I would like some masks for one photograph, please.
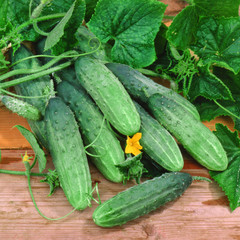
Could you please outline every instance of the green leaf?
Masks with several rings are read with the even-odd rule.
[[[215,133],[218,138],[222,144],[227,154],[229,161],[228,167],[225,171],[221,172],[209,171],[210,175],[219,185],[228,197],[230,205],[231,210],[233,211],[240,206],[240,142],[237,131],[232,132],[225,126],[221,124],[216,124],[216,131]]]
[[[221,67],[225,67],[236,74],[240,71],[240,18],[227,18],[215,19],[211,17],[209,18],[202,18],[199,24],[199,27],[196,36],[197,42],[192,48],[195,53],[202,59],[205,65],[210,64],[214,64]]]
[[[215,118],[219,116],[227,116],[231,115],[227,112],[222,108],[221,108],[212,101],[201,101],[201,103],[195,105],[197,108],[200,115],[202,121],[210,121]],[[240,116],[240,100],[230,101],[226,101],[222,100],[217,102],[220,104],[230,112],[231,112],[236,115]],[[235,99],[237,97],[233,95]]]
[[[15,126],[26,139],[30,144],[38,160],[39,168],[39,172],[42,172],[46,167],[47,160],[46,159],[44,151],[42,150],[37,141],[33,133],[28,130],[22,126],[21,125],[17,125]]]
[[[206,16],[210,16],[223,17],[221,16],[228,17],[236,17],[240,14],[238,13],[239,7],[240,0],[194,0],[195,5],[196,7],[196,11],[197,11],[199,15]]]
[[[157,56],[159,56],[164,53],[164,50],[165,52],[167,42],[166,35],[168,28],[165,24],[162,24],[160,27],[159,32],[157,34],[154,43],[155,41],[155,48]]]
[[[213,74],[217,76],[227,86],[233,94],[239,94],[240,92],[240,73],[236,75],[232,72],[224,68],[216,67],[216,65],[213,69]]]
[[[128,157],[123,163],[115,165],[117,166],[123,175],[123,183],[125,184],[128,180],[135,179],[138,184],[140,183],[140,180],[143,173],[146,172],[146,169],[144,168],[142,162],[141,164],[142,153],[141,153],[136,156],[132,157]]]
[[[51,196],[54,192],[56,188],[60,187],[60,183],[58,173],[57,174],[56,169],[54,170],[49,169],[48,171],[48,175],[44,178],[46,179],[40,180],[40,182],[46,182],[48,185],[49,183],[50,191],[48,196]]]
[[[223,99],[224,100],[233,100],[233,98],[231,92],[227,86],[217,77],[209,71],[209,68],[203,67],[199,67],[199,74],[195,74],[192,81],[191,87],[189,93],[189,97],[191,101],[195,100],[197,97],[202,96],[208,99],[213,100]]]
[[[5,72],[8,68],[8,64],[10,64],[10,62],[5,60],[5,56],[3,54],[1,50],[0,53],[0,76],[1,74],[1,73]]]
[[[85,0],[86,4],[86,8],[85,21],[88,22],[91,18],[91,17],[93,14],[98,1],[99,0]]]
[[[76,47],[78,49],[82,52],[87,53],[91,52],[97,49],[98,50],[94,52],[90,55],[105,62],[111,62],[111,51],[112,47],[110,44],[106,43],[101,43],[91,31],[84,26],[82,26],[78,28],[77,31],[75,35],[78,42],[78,43]]]
[[[55,28],[57,28],[54,34],[50,33],[51,35],[51,39],[52,39],[56,38],[55,43],[57,40],[57,44],[53,47],[52,52],[54,55],[58,55],[66,51],[71,50],[72,50],[75,45],[77,44],[77,40],[75,36],[75,34],[77,30],[81,25],[85,14],[85,4],[84,0],[76,0],[65,16],[62,20],[53,30],[54,32]]]
[[[183,50],[190,46],[194,40],[194,35],[197,29],[197,26],[199,17],[197,12],[195,8],[195,6],[188,6],[180,12],[174,19],[167,32],[167,38],[171,44],[172,44],[179,49]]]
[[[67,23],[70,19],[72,15],[75,5],[76,1],[75,0],[71,7],[66,14],[62,19],[49,34],[47,38],[46,39],[44,50],[45,51],[46,51],[51,48],[58,42],[59,42],[61,38],[64,34],[64,29]]]
[[[9,0],[7,18],[8,16],[8,21],[11,21],[12,25],[16,28],[25,22],[29,20],[29,6],[30,0]],[[53,0],[52,2],[43,9],[40,16],[44,16],[52,14],[60,13],[64,13],[68,11],[68,10],[71,6],[73,2],[73,0],[69,1],[67,0]],[[24,29],[22,33],[23,37],[24,40],[31,41],[35,41],[39,38],[39,34],[33,29],[32,25],[30,25]],[[38,26],[44,31],[48,31],[54,27],[60,19],[55,19],[57,20],[49,20],[39,23]],[[39,5],[40,1],[38,0],[33,0],[32,10]]]
[[[7,18],[8,1],[9,0],[1,0],[0,5],[0,32],[5,27],[8,21]],[[1,35],[0,33],[0,37],[1,39]]]
[[[166,9],[166,5],[156,0],[100,0],[96,7],[95,12],[87,25],[90,29],[104,44],[110,40],[115,40],[115,42],[111,53],[111,57],[113,61],[126,64],[136,68],[145,67],[149,65],[155,61],[156,57],[154,46],[154,40],[159,30],[165,9]]]

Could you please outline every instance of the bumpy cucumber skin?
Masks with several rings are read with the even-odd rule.
[[[115,74],[127,90],[131,96],[140,101],[144,103],[147,103],[149,97],[154,94],[158,93],[162,94],[167,97],[175,100],[185,109],[193,115],[196,119],[200,119],[200,115],[194,105],[190,103],[190,102],[180,95],[172,90],[154,82],[153,80],[145,76],[138,71],[126,65],[117,63],[107,63],[106,66],[109,69]]]
[[[14,87],[17,93],[17,94],[27,96],[39,96],[43,95],[46,90],[52,88],[50,77],[46,75],[42,77],[28,82],[22,83]],[[32,130],[42,145],[46,148],[48,147],[46,136],[45,128],[45,124],[43,120],[38,121],[28,120],[28,122]],[[46,106],[48,101],[47,96],[46,98],[24,99],[23,100],[37,108],[44,116]],[[13,69],[24,69],[35,68],[40,66],[40,62],[35,58],[23,61],[13,66]],[[14,54],[12,57],[12,63],[16,62],[21,59],[34,55],[27,48],[22,45]]]
[[[18,114],[18,115],[28,119],[36,121],[41,119],[42,116],[41,115],[40,111],[32,105],[28,103],[13,97],[5,95],[0,98],[1,102],[11,111]]]
[[[78,80],[81,85],[86,89],[89,94],[94,100],[98,106],[105,116],[113,126],[114,128],[118,130],[121,134],[131,136],[139,131],[140,127],[140,117],[129,95],[123,86],[113,73],[103,64],[99,60],[84,56],[77,59],[75,63],[75,69]]]
[[[168,131],[156,120],[152,117],[136,102],[134,102],[137,109],[140,115],[141,121],[141,126],[140,131],[142,134],[142,138],[140,139],[140,143],[143,147],[143,151],[147,153],[152,159],[164,168],[170,171],[180,171],[183,167],[184,163],[182,155],[177,143]]]
[[[57,87],[58,94],[72,110],[78,123],[83,139],[85,146],[94,142],[93,146],[87,149],[90,153],[100,157],[90,157],[93,162],[100,171],[104,176],[104,177],[113,182],[123,182],[123,177],[119,170],[115,165],[124,162],[125,159],[123,150],[122,149],[120,143],[117,139],[109,129],[106,123],[104,123],[101,134],[99,136],[95,142],[95,140],[98,135],[100,130],[103,123],[103,116],[96,105],[83,88],[79,87],[81,86],[75,87],[66,81],[62,81]]]
[[[148,180],[141,184],[133,186],[124,191],[119,193],[113,197],[103,203],[96,208],[93,214],[93,219],[95,223],[99,226],[104,227],[111,227],[124,224],[129,221],[135,219],[152,211],[159,207],[164,205],[168,202],[174,200],[183,194],[186,189],[190,186],[192,182],[192,178],[190,174],[186,173],[178,172],[172,172],[170,173],[166,173],[158,177],[153,178],[155,179]]]
[[[61,186],[68,200],[73,207],[79,210],[85,209],[89,204],[89,198],[92,189],[90,172],[83,144],[76,121],[72,112],[60,98],[56,97],[55,98],[51,98],[45,112],[45,120],[48,140],[50,153],[52,157],[53,163],[58,173]]]
[[[203,166],[210,170],[217,171],[222,171],[226,169],[228,164],[228,161],[226,153],[217,137],[200,121],[195,118],[190,114],[175,101],[164,96],[159,94],[155,94],[149,98],[148,105],[151,112],[160,123],[168,129],[191,155]]]

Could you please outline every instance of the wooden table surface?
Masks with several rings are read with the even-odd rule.
[[[0,174],[0,240],[23,240],[68,239],[105,240],[112,239],[117,240],[132,239],[141,240],[145,239],[154,240],[227,240],[236,240],[240,239],[240,208],[232,212],[229,210],[227,198],[216,183],[200,182],[194,182],[179,199],[169,203],[155,211],[145,216],[139,218],[119,227],[110,228],[106,229],[96,226],[92,220],[92,214],[97,205],[93,202],[92,207],[88,208],[83,211],[76,211],[66,218],[58,221],[50,221],[43,218],[36,212],[28,190],[27,179],[23,176]],[[29,154],[34,154],[28,143],[13,126],[19,124],[29,128],[25,119],[7,111],[3,106],[0,110],[0,146],[2,157],[0,164],[1,169],[24,171],[24,167],[21,160],[21,156],[27,149]],[[50,197],[48,197],[49,189],[48,185],[44,183],[40,183],[40,177],[32,177],[31,180],[34,196],[40,210],[46,215],[53,218],[60,217],[71,211],[72,208],[66,199],[61,189],[59,189]],[[102,202],[117,194],[119,192],[135,184],[131,182],[126,185],[112,183],[104,179],[94,166],[90,165],[91,173],[93,184],[99,182],[99,190]],[[209,177],[208,171],[195,162],[182,148],[185,163],[183,171],[195,175]],[[166,14],[171,15],[175,15],[187,4],[179,0],[163,0],[168,6]],[[203,123],[213,131],[216,122],[220,122],[227,125],[233,130],[233,124],[229,118],[218,118],[210,122]],[[47,168],[54,169],[49,156]],[[37,166],[33,169],[37,172]]]
[[[3,174],[0,174],[0,239],[18,239],[22,240],[35,239],[112,239],[116,240],[129,239],[147,239],[154,240],[158,239],[175,240],[192,240],[221,239],[225,240],[240,239],[240,208],[231,213],[228,205],[228,201],[224,194],[216,183],[200,182],[194,182],[180,198],[161,207],[157,210],[145,216],[141,217],[122,226],[106,229],[96,226],[92,220],[92,214],[97,205],[94,201],[92,207],[82,211],[77,211],[66,218],[58,221],[50,221],[43,218],[36,211],[29,194],[26,177]],[[4,107],[0,107],[0,147],[2,150],[2,159],[0,165],[1,169],[24,171],[24,167],[21,158],[27,148],[29,154],[34,154],[28,143],[24,139],[12,126],[18,124],[28,127],[26,120],[8,111]],[[47,184],[40,182],[40,177],[32,177],[31,183],[36,201],[39,207],[44,214],[52,218],[60,217],[71,211],[72,208],[66,199],[61,189],[59,189],[50,197],[48,197],[49,188]],[[99,182],[99,190],[102,202],[134,184],[132,181],[126,185],[112,183],[104,179],[98,172],[94,166],[90,165],[91,173],[93,184]],[[209,177],[208,171],[195,162],[182,148],[185,163],[183,171],[195,175]],[[229,118],[218,118],[213,121],[203,123],[213,131],[216,122],[220,122],[227,125],[233,130],[233,124]],[[48,157],[48,168],[54,169],[49,156]],[[34,170],[37,171],[37,165]]]

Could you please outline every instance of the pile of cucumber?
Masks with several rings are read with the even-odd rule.
[[[184,162],[179,146],[174,138],[203,166],[210,170],[222,171],[227,168],[228,161],[225,151],[217,138],[200,120],[199,115],[195,107],[183,97],[172,90],[159,85],[136,70],[126,65],[104,61],[95,54],[78,57],[72,66],[55,73],[51,76],[47,75],[15,86],[16,94],[29,97],[23,100],[27,107],[13,107],[9,102],[13,98],[2,97],[3,103],[11,109],[28,119],[29,124],[38,141],[51,154],[53,163],[58,173],[61,186],[68,200],[73,207],[79,210],[83,210],[90,205],[92,197],[92,185],[88,162],[88,157],[107,180],[118,183],[123,182],[123,174],[117,166],[125,161],[124,148],[126,144],[117,137],[126,138],[141,131],[142,137],[139,142],[143,147],[142,151],[153,165],[163,168],[166,173],[128,189],[102,204],[94,211],[93,219],[98,226],[109,227],[123,224],[153,210],[169,201],[174,200],[182,194],[192,182],[193,178],[189,174],[181,172]],[[14,65],[13,69],[27,69],[41,66],[45,59],[29,58]],[[12,57],[12,63],[17,62],[23,58],[30,57],[34,54],[24,46],[21,46]],[[38,44],[37,51],[42,48]],[[52,92],[51,96],[47,93]]]

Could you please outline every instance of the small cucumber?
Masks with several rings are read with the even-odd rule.
[[[0,101],[4,104],[6,108],[15,113],[27,119],[33,120],[35,121],[40,120],[42,116],[40,112],[37,108],[30,104],[14,97],[13,97],[6,95],[2,95],[4,96],[0,96]]]
[[[75,69],[78,80],[81,85],[86,89],[89,94],[94,100],[107,119],[113,126],[117,130],[124,135],[131,136],[140,130],[140,118],[138,113],[129,95],[123,86],[120,82],[110,70],[102,63],[98,60],[87,56],[77,58],[75,65]]]
[[[79,86],[75,87],[66,81],[62,81],[57,87],[58,94],[65,102],[71,109],[74,113],[80,129],[83,139],[85,146],[93,143],[93,145],[87,149],[90,153],[98,157],[91,157],[91,159],[96,166],[105,177],[109,180],[115,182],[123,182],[123,177],[119,170],[115,165],[124,162],[125,159],[123,150],[122,149],[120,143],[114,135],[109,129],[106,123],[102,126],[104,118],[102,114],[96,105],[93,101],[88,95],[84,89]]]
[[[151,79],[145,76],[138,71],[126,65],[117,63],[107,63],[106,65],[108,69],[110,69],[117,77],[121,82],[132,97],[144,103],[146,103],[149,97],[155,93],[159,93],[165,96],[178,102],[186,111],[191,113],[196,119],[200,119],[199,113],[193,104],[177,93],[170,89],[158,84]]]
[[[76,121],[72,112],[60,98],[56,97],[50,99],[45,112],[45,120],[50,153],[51,154],[53,163],[58,173],[61,186],[68,200],[73,207],[79,210],[85,209],[89,205],[90,201],[92,186],[89,168],[81,136]]]
[[[96,208],[93,214],[93,219],[96,224],[102,227],[111,227],[124,224],[129,221],[135,219],[152,211],[159,207],[164,205],[168,202],[174,200],[183,194],[186,189],[190,186],[192,182],[192,178],[190,174],[181,172],[172,172],[170,173],[166,173],[158,177],[153,178],[155,179],[148,180],[141,184],[133,186],[124,191],[119,193],[113,197],[103,203]]]
[[[222,171],[226,169],[228,164],[228,161],[226,153],[217,137],[199,120],[198,120],[191,114],[184,109],[178,102],[164,96],[160,94],[154,94],[149,98],[148,105],[151,112],[160,123],[170,131],[183,146],[199,163],[205,167],[210,170],[217,171]]]
[[[14,87],[18,95],[29,96],[33,96],[31,97],[38,96],[47,95],[47,92],[51,91],[53,87],[52,81],[48,75],[42,77],[28,82],[22,83]],[[28,120],[29,126],[30,124],[31,129],[37,138],[44,147],[47,148],[48,144],[46,139],[45,124],[43,120],[36,121]],[[37,108],[41,113],[44,116],[46,106],[48,102],[49,96],[39,98],[35,98],[23,99],[23,100]],[[21,69],[26,69],[37,68],[41,65],[38,59],[33,58],[20,62],[12,67],[14,70]],[[12,64],[24,58],[29,57],[34,55],[29,50],[23,45],[11,56]]]
[[[153,118],[135,101],[135,105],[140,115],[141,121],[141,126],[140,131],[142,134],[142,138],[140,139],[140,143],[143,147],[143,151],[147,153],[152,159],[164,168],[170,171],[180,171],[183,167],[184,164],[182,155],[178,145],[175,140],[170,134],[158,121]]]

